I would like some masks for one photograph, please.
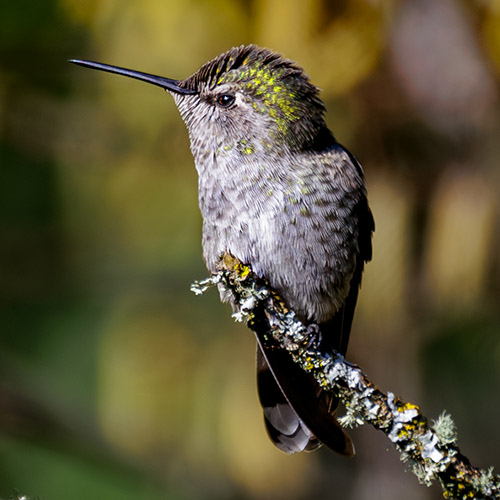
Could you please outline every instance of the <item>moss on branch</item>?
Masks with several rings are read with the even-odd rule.
[[[305,326],[269,286],[266,280],[255,275],[250,268],[229,254],[224,254],[220,261],[217,273],[210,278],[194,284],[192,288],[195,293],[203,293],[209,286],[218,285],[231,294],[236,305],[235,319],[247,323],[264,347],[285,349],[302,369],[313,375],[321,386],[341,400],[346,409],[346,414],[338,420],[346,427],[369,424],[385,434],[400,453],[401,460],[407,463],[422,484],[428,485],[437,480],[442,488],[444,498],[469,499],[500,499],[500,477],[493,474],[492,469],[482,470],[471,466],[468,459],[460,453],[454,424],[450,416],[444,413],[432,425],[416,405],[402,400],[391,392],[384,393],[367,378],[360,368],[348,362],[340,354],[320,352],[318,340],[318,328],[314,324]]]

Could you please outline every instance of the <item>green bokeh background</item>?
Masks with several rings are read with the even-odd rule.
[[[455,0],[288,0],[185,0],[92,0],[23,0],[0,3],[0,436],[0,499],[25,495],[43,500],[104,498],[108,500],[165,499],[441,499],[439,488],[419,486],[382,435],[365,428],[352,431],[358,457],[349,461],[326,450],[289,458],[273,448],[266,438],[255,390],[253,337],[242,325],[236,325],[214,291],[199,299],[188,290],[191,282],[207,275],[201,257],[197,182],[186,131],[171,98],[159,89],[140,83],[71,66],[67,58],[88,58],[180,79],[192,73],[204,62],[234,45],[253,43],[268,46],[299,62],[321,90],[328,110],[327,121],[339,140],[357,155],[364,166],[377,227],[373,257],[365,276],[348,356],[381,385],[418,404],[431,419],[446,409],[456,419],[462,451],[479,467],[499,465],[500,312],[499,159],[500,2]]]

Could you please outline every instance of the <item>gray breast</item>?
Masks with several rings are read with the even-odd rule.
[[[294,160],[294,168],[264,167],[251,161],[235,170],[229,165],[214,164],[209,176],[200,177],[200,206],[203,217],[203,249],[208,268],[213,271],[222,252],[228,251],[244,262],[249,263],[258,274],[266,277],[292,308],[303,318],[323,322],[330,318],[342,305],[347,295],[359,252],[358,243],[359,230],[355,209],[360,197],[364,196],[364,181],[356,174],[353,164],[337,156],[326,155]]]

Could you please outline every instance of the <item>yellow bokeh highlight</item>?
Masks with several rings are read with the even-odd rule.
[[[490,56],[490,60],[498,75],[500,75],[500,2],[493,0],[490,3],[492,7],[488,16],[485,16],[482,32],[482,36],[486,52]]]
[[[378,63],[384,44],[386,11],[388,6],[378,2],[368,2],[361,0],[346,2],[344,6],[336,12],[333,3],[330,23],[325,22],[324,2],[317,0],[293,0],[285,3],[278,0],[258,0],[257,5],[257,23],[258,43],[279,51],[303,65],[315,84],[322,88],[326,96],[332,96],[344,93],[360,82],[370,74]]]
[[[429,231],[426,258],[426,276],[428,300],[435,305],[462,312],[481,305],[485,283],[488,276],[489,253],[495,232],[496,204],[497,195],[478,173],[453,166],[440,180],[436,188],[431,206],[431,210],[433,215]]]

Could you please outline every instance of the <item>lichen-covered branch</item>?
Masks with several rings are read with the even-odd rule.
[[[341,400],[346,409],[346,415],[339,419],[344,426],[370,424],[387,435],[401,455],[401,460],[408,464],[421,483],[429,485],[436,480],[440,483],[445,498],[468,499],[500,499],[500,477],[493,474],[492,469],[484,470],[472,467],[467,458],[462,455],[458,447],[455,427],[450,415],[444,414],[431,424],[415,404],[405,402],[390,392],[384,393],[374,385],[358,367],[348,362],[340,354],[320,352],[317,337],[318,329],[316,325],[305,326],[270,287],[265,280],[256,276],[251,269],[229,254],[225,254],[221,259],[217,274],[192,286],[194,293],[203,293],[208,286],[217,285],[232,294],[238,309],[234,314],[235,319],[246,322],[264,346],[287,350],[295,362],[314,377],[324,389],[333,393]]]

